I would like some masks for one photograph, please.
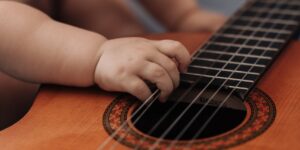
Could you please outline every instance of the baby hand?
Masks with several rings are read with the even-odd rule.
[[[100,47],[101,56],[95,71],[95,82],[103,89],[109,91],[114,91],[127,92],[142,100],[146,100],[151,94],[151,92],[145,81],[149,81],[155,84],[161,92],[159,99],[162,101],[166,100],[171,91],[179,85],[179,71],[185,71],[190,61],[190,56],[186,48],[180,43],[176,41],[168,40],[155,41],[142,38],[120,38],[118,39],[108,40]]]

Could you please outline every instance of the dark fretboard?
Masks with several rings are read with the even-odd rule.
[[[222,86],[227,89],[233,89],[243,100],[255,85],[262,75],[268,68],[276,57],[288,42],[297,32],[299,28],[300,16],[300,0],[252,0],[247,3],[231,17],[223,27],[210,38],[210,40],[194,54],[192,63],[189,67],[188,73],[182,75],[182,80],[190,82],[202,82],[207,83],[211,81],[211,83],[217,86]]]

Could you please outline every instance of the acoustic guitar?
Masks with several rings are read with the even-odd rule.
[[[86,88],[76,88],[48,85],[43,85],[39,92],[33,105],[29,111],[20,121],[0,132],[0,149],[10,150],[21,149],[100,149],[171,149],[277,149],[300,149],[300,88],[300,42],[291,40],[299,29],[300,13],[300,0],[253,0],[248,2],[232,16],[222,28],[212,35],[192,33],[179,33],[145,36],[152,39],[171,39],[180,41],[193,53],[192,62],[189,66],[188,72],[181,74],[181,84],[172,94],[166,103],[160,103],[157,99],[160,90],[153,88],[153,94],[143,103],[128,94],[104,92],[96,87]]]

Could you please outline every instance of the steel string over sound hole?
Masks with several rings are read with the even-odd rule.
[[[177,105],[173,105],[178,102],[178,98],[192,85],[188,83],[182,83],[180,87],[170,96],[169,100],[165,103],[160,103],[159,101],[155,101],[148,110],[145,111],[142,117],[138,118],[134,116],[130,121],[135,122],[134,126],[139,130],[144,133],[157,138],[161,138],[164,132],[170,127],[173,122],[177,122],[169,132],[162,138],[172,140],[189,140],[193,139],[195,135],[207,120],[209,116],[213,113],[220,104],[227,94],[226,89],[222,90],[208,105],[202,112],[199,116],[197,113],[209,99],[215,91],[209,89],[200,97],[197,100],[188,110],[183,116],[180,116],[185,108],[186,109],[197,93],[203,89],[203,84],[199,83],[186,95],[184,99],[181,99]],[[233,95],[224,106],[203,132],[195,137],[198,139],[206,138],[215,136],[229,131],[233,129],[243,122],[245,118],[247,112],[242,100],[237,97],[238,96]],[[193,123],[189,124],[193,118]],[[136,116],[141,116],[137,114]]]

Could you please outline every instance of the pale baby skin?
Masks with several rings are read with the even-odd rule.
[[[1,71],[18,79],[30,82],[85,87],[96,84],[101,88],[108,91],[114,91],[127,92],[142,100],[144,100],[152,94],[145,81],[153,82],[161,91],[160,100],[164,101],[168,96],[179,84],[179,72],[185,71],[191,60],[190,56],[186,48],[180,42],[169,40],[164,40],[156,41],[132,36],[147,33],[145,28],[139,23],[124,2],[120,0],[89,0],[85,1],[77,0],[63,0],[61,4],[60,16],[61,20],[57,21],[49,17],[51,10],[49,5],[51,1],[41,1],[38,4],[33,1],[27,0],[22,3],[10,1],[0,1],[0,67]],[[183,1],[181,0],[141,0],[140,3],[147,9],[168,29],[172,31],[215,31],[224,21],[224,17],[215,13],[203,10],[199,8],[194,0]],[[163,8],[168,4],[169,9]],[[111,21],[106,21],[109,19],[115,19]]]

